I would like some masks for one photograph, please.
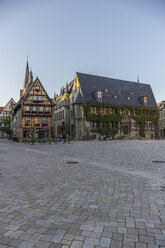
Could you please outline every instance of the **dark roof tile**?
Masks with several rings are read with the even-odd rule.
[[[148,96],[148,103],[146,107],[154,108],[158,108],[150,85],[149,84],[145,84],[128,81],[110,78],[81,73],[77,72],[77,74],[85,102],[88,103],[92,103],[97,102],[95,98],[95,94],[93,93],[100,89],[102,92],[102,103],[109,104],[119,105],[132,106],[144,107],[143,103],[138,99],[142,96]],[[121,94],[118,93],[118,90],[121,90]],[[114,95],[117,95],[117,99],[114,98]],[[130,100],[127,99],[128,95],[130,98]],[[105,91],[105,89],[108,89],[108,92]],[[131,93],[132,92],[135,94],[131,95]]]

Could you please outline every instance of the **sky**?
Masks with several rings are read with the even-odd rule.
[[[16,102],[19,100],[19,92],[23,85],[27,57],[28,55],[29,67],[32,68],[34,79],[37,75],[49,95],[53,99],[54,92],[59,93],[61,87],[74,78],[76,72],[80,72],[114,78],[132,81],[137,81],[138,75],[141,83],[150,84],[157,102],[165,99],[165,0],[73,0],[0,0],[0,106],[4,106],[12,96]]]

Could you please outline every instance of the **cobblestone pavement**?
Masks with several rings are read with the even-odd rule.
[[[165,141],[123,141],[73,142],[69,144],[63,143],[48,145],[39,144],[35,145],[15,143],[10,141],[0,140],[0,167],[1,171],[0,180],[0,248],[10,247],[27,248],[35,247],[42,248],[109,248],[152,248],[165,247],[165,163],[154,163],[152,160],[165,161]],[[78,163],[66,163],[68,162],[80,162]]]

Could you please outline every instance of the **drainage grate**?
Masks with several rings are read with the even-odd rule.
[[[67,164],[78,164],[80,162],[76,161],[68,161]]]
[[[155,163],[165,163],[165,161],[160,161],[159,161],[156,160],[151,162]]]

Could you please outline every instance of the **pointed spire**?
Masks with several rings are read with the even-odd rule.
[[[54,96],[53,101],[57,100],[56,99],[56,93],[54,91]]]
[[[28,80],[28,84],[32,83],[33,81],[33,77],[32,68],[29,73]]]
[[[28,59],[28,55],[27,58],[27,62],[26,67],[24,80],[23,85],[23,91],[25,89],[28,83],[29,71]]]
[[[139,76],[137,76],[137,83],[140,83]]]

